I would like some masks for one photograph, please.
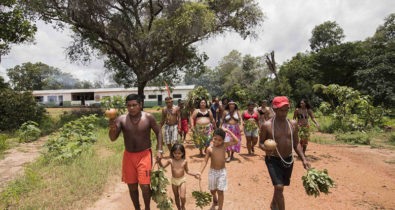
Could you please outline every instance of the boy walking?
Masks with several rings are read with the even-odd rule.
[[[227,190],[227,175],[225,165],[226,148],[233,145],[238,144],[239,140],[230,130],[223,128],[218,128],[214,131],[212,141],[213,145],[208,148],[202,167],[200,171],[203,172],[207,164],[209,157],[211,159],[210,169],[208,179],[208,188],[213,196],[213,201],[212,208],[213,210],[217,204],[218,206],[218,210],[222,210],[224,201],[224,191]],[[225,136],[225,132],[232,136],[232,141],[224,143]]]

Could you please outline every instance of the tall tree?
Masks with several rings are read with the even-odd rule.
[[[10,49],[10,44],[16,44],[21,43],[32,40],[35,33],[37,29],[35,25],[31,24],[27,18],[23,14],[21,9],[16,4],[16,0],[2,0],[0,3],[0,56],[8,53]]]
[[[3,77],[1,75],[0,77],[0,89],[4,89],[8,88],[8,84],[5,82]]]
[[[345,37],[343,30],[335,21],[327,21],[323,23],[314,27],[312,31],[312,36],[309,40],[310,42],[310,46],[313,51],[317,52],[321,49],[340,44],[341,42]]]
[[[48,22],[55,22],[70,26],[73,32],[74,43],[69,49],[69,54],[74,59],[92,55],[92,49],[96,53],[107,55],[106,67],[115,72],[115,76],[125,87],[138,86],[138,95],[143,96],[143,91],[148,82],[162,74],[178,77],[177,71],[193,68],[197,70],[203,69],[206,56],[198,53],[195,43],[226,31],[233,30],[237,32],[244,38],[253,34],[253,27],[260,24],[263,20],[263,15],[255,0],[236,1],[230,0],[213,1],[209,0],[196,1],[178,0],[103,0],[99,1],[87,0],[22,0],[27,9],[31,10],[42,19]]]
[[[358,85],[358,88],[362,93],[367,94],[373,97],[374,105],[383,104],[388,107],[395,107],[395,85],[394,81],[395,75],[395,12],[387,17],[386,16],[384,24],[378,27],[374,36],[366,40],[365,44],[367,55],[366,57],[367,63],[366,67],[358,70],[355,74]]]

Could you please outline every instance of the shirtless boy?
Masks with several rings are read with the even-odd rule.
[[[122,115],[115,119],[110,119],[109,126],[110,129],[109,134],[111,141],[115,141],[118,137],[121,131],[123,133],[125,149],[123,158],[122,179],[128,186],[131,199],[136,210],[140,210],[138,186],[139,184],[144,199],[145,209],[150,209],[150,200],[151,196],[150,183],[150,175],[152,164],[151,140],[150,139],[151,129],[155,132],[157,139],[157,157],[158,159],[162,158],[162,137],[159,126],[156,122],[155,118],[149,113],[141,111],[141,100],[137,94],[129,94],[126,99],[126,103],[128,114]]]
[[[271,120],[265,121],[261,129],[262,137],[260,141],[260,147],[266,151],[265,163],[266,163],[274,188],[273,198],[271,204],[271,209],[276,209],[285,210],[285,203],[283,194],[284,186],[289,186],[293,167],[294,158],[292,149],[294,149],[303,162],[304,169],[310,168],[310,163],[308,162],[303,154],[302,148],[299,142],[298,135],[298,127],[295,121],[287,119],[287,115],[290,105],[287,97],[283,96],[280,96],[273,99],[272,105],[275,115]],[[268,139],[272,139],[276,141],[277,147],[275,151],[266,150],[264,146],[264,141]]]
[[[203,172],[207,164],[209,158],[211,158],[210,170],[208,177],[208,188],[213,196],[213,203],[211,209],[214,209],[217,204],[218,206],[218,210],[222,210],[224,201],[224,191],[227,190],[227,175],[225,165],[226,148],[233,145],[238,144],[239,140],[231,131],[225,128],[219,128],[214,131],[212,142],[214,144],[208,148],[202,167],[200,171]],[[225,136],[225,132],[232,136],[232,141],[224,143]]]
[[[161,125],[161,129],[165,124],[164,133],[164,139],[169,151],[171,151],[172,145],[176,143],[178,138],[178,133],[181,133],[181,118],[180,111],[179,107],[173,105],[173,101],[171,97],[166,97],[165,100],[166,106],[162,111]]]

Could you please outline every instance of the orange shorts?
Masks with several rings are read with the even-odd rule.
[[[150,176],[152,164],[152,157],[151,159],[152,154],[151,149],[146,149],[148,150],[140,151],[142,152],[131,153],[125,150],[124,153],[123,160],[122,177],[122,181],[128,184],[133,184],[137,183],[142,184],[150,184]]]

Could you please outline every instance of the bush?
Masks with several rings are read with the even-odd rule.
[[[86,109],[72,110],[71,113],[65,112],[60,116],[60,118],[58,127],[61,127],[67,123],[78,119],[84,116],[96,115],[96,116],[100,117],[104,116],[104,112],[103,109],[91,108]]]
[[[335,137],[337,141],[342,141],[347,143],[354,144],[370,145],[371,137],[371,136],[366,133],[362,132],[350,132],[346,133],[340,133],[336,134],[336,137]]]
[[[122,113],[122,114],[126,112],[126,96],[114,96],[112,97],[103,97],[101,100],[101,105],[107,109],[111,108],[115,108],[118,109],[118,112]]]
[[[21,127],[18,130],[19,143],[20,142],[31,142],[36,140],[40,137],[41,131],[38,127],[39,126],[38,123],[37,123],[33,121],[28,121],[24,123],[23,123]]]
[[[3,134],[0,134],[0,152],[5,150],[9,148],[8,147],[7,140],[8,136]]]
[[[39,124],[39,128],[41,131],[41,135],[44,136],[49,134],[53,132],[57,129],[59,128],[59,122],[53,118],[47,115],[45,115],[42,119]]]
[[[37,104],[34,99],[31,92],[28,91],[24,92],[20,92],[8,89],[4,89],[0,91],[0,114],[1,118],[0,123],[0,131],[11,131],[16,129],[20,127],[24,122],[31,121],[40,122],[43,117],[45,113],[44,107]]]
[[[98,119],[95,114],[88,116],[84,116],[79,119],[65,124],[60,130],[59,135],[54,135],[58,137],[51,138],[47,141],[45,145],[48,149],[47,153],[45,155],[46,159],[65,160],[72,159],[90,147],[96,141],[96,137],[93,133],[94,128],[94,124]]]
[[[395,143],[395,134],[393,131],[390,135],[389,141],[392,143]]]

